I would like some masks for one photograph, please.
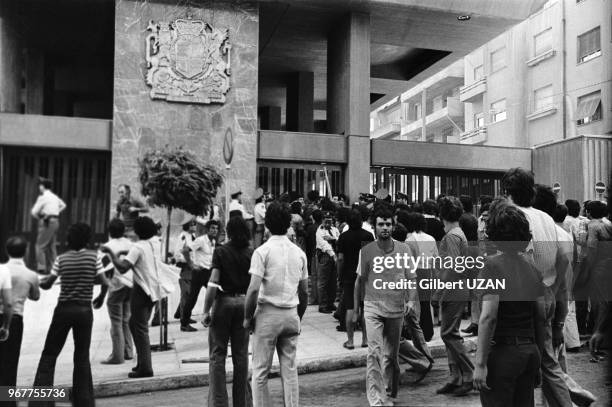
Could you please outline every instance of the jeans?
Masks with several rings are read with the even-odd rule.
[[[461,301],[442,301],[440,309],[441,319],[441,325],[440,334],[446,348],[451,378],[450,384],[459,385],[465,383],[472,382],[474,366],[467,354],[463,344],[463,340],[459,333],[460,324],[465,302]]]
[[[418,304],[416,309],[410,310],[404,319],[404,324],[408,331],[412,340],[412,343],[408,340],[400,342],[399,356],[408,363],[418,372],[425,371],[434,360],[428,347],[424,337],[423,332],[419,324],[419,315]]]
[[[15,386],[17,377],[18,366],[23,334],[23,320],[22,316],[14,314],[9,328],[10,334],[6,342],[0,342],[0,386]],[[15,407],[18,405],[13,401],[0,401],[0,407]],[[0,315],[0,320],[2,320],[2,315]]]
[[[181,308],[181,325],[184,326],[189,325],[189,321],[191,318],[192,311],[197,301],[202,287],[206,287],[211,274],[210,269],[193,269],[192,276],[186,303]]]
[[[487,362],[487,384],[490,390],[480,390],[480,399],[483,407],[500,407],[504,406],[525,407],[531,407],[535,406],[534,393],[535,382],[540,362],[540,354],[535,344],[512,345],[501,344],[492,346]]]
[[[366,371],[366,393],[370,405],[382,405],[386,399],[385,392],[389,392],[394,398],[397,394],[399,386],[400,372],[399,362],[398,358],[401,330],[403,317],[389,318],[381,316],[369,311],[365,311],[364,316],[368,340],[368,349]]]
[[[107,307],[111,323],[110,331],[112,343],[112,352],[109,358],[112,362],[123,363],[125,359],[133,359],[133,353],[132,336],[129,329],[129,322],[131,314],[130,305],[131,288],[124,287],[120,289],[109,293],[107,301]]]
[[[56,235],[59,228],[59,219],[55,217],[47,220],[40,219],[38,225],[38,230],[35,248],[36,249],[37,271],[47,274],[49,273],[57,256],[56,249]]]
[[[417,289],[420,301],[420,309],[419,324],[422,330],[425,340],[428,341],[433,337],[434,332],[432,315],[431,310],[431,290],[425,290],[417,286]],[[428,279],[432,278],[432,273],[431,269],[417,269],[416,273],[417,275],[417,283],[424,279]]]
[[[177,263],[177,265],[180,269],[179,287],[180,291],[180,299],[179,303],[175,312],[175,319],[180,319],[182,310],[187,303],[189,296],[189,291],[191,282],[192,272],[191,268],[187,264],[183,263]]]
[[[325,253],[318,251],[317,258],[318,286],[319,304],[319,308],[330,308],[334,305],[334,301],[336,296],[336,264],[332,257]]]
[[[544,349],[542,349],[541,372],[542,370],[542,393],[545,400],[550,407],[571,407],[572,404],[569,390],[564,379],[564,374],[556,355],[552,342],[552,323],[555,313],[555,300],[554,293],[547,287],[545,294],[545,310],[546,314],[545,327]]]
[[[215,300],[212,316],[212,321],[209,331],[209,351],[210,363],[209,367],[210,379],[208,402],[208,407],[228,407],[228,397],[226,387],[226,362],[228,341],[231,340],[233,370],[232,397],[234,407],[244,407],[251,405],[250,394],[248,390],[248,354],[249,332],[243,328],[245,297],[232,297],[219,295]]]
[[[271,401],[267,384],[275,349],[278,355],[283,392],[284,407],[297,407],[299,402],[299,391],[296,354],[300,323],[296,308],[279,308],[269,304],[259,304],[255,316],[255,328],[253,334],[253,373],[252,382],[254,407],[268,407],[273,405]]]
[[[151,358],[151,348],[149,336],[149,328],[148,324],[154,304],[150,297],[136,283],[132,289],[131,304],[131,316],[129,322],[129,327],[132,334],[137,354],[137,372],[142,373],[153,373]]]
[[[66,341],[69,331],[72,330],[74,343],[73,372],[73,387],[71,397],[73,405],[81,407],[94,406],[93,384],[89,356],[93,319],[91,302],[61,302],[56,306],[35,377],[33,386],[52,386],[54,382],[55,365],[58,357]],[[30,401],[29,406],[55,406],[55,402],[38,402]]]

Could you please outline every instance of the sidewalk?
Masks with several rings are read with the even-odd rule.
[[[194,325],[199,331],[191,333],[181,332],[179,322],[171,319],[179,299],[176,292],[169,300],[169,312],[171,320],[169,327],[169,341],[174,343],[174,349],[164,352],[153,353],[154,378],[128,379],[127,375],[136,361],[128,361],[122,365],[101,365],[101,361],[107,358],[111,351],[111,344],[109,331],[110,323],[105,306],[99,310],[95,310],[90,354],[96,398],[151,391],[208,385],[208,363],[202,362],[208,359],[208,333],[199,322]],[[346,333],[336,331],[337,321],[329,314],[317,313],[317,306],[310,306],[303,319],[297,354],[300,374],[341,369],[365,365],[366,349],[357,347],[353,350],[343,349],[342,344],[346,339]],[[24,323],[24,335],[18,375],[18,385],[32,385],[37,366],[59,292],[59,286],[54,286],[50,291],[42,291],[40,301],[26,303]],[[57,386],[71,386],[73,366],[72,360],[73,346],[72,336],[70,335],[57,362],[55,380]],[[437,327],[435,334],[429,345],[435,358],[446,355]],[[203,305],[203,293],[194,310],[194,319],[199,321]],[[151,344],[159,343],[159,328],[150,328]],[[475,349],[475,337],[466,340],[466,346],[470,349]],[[361,332],[355,332],[355,342],[357,346],[361,343]],[[278,358],[274,356],[273,371],[278,371]],[[228,372],[231,372],[231,358],[228,358]]]

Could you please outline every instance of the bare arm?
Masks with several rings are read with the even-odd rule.
[[[252,274],[249,286],[247,292],[245,302],[245,317],[243,325],[246,328],[253,330],[253,317],[256,309],[257,301],[262,280],[262,277]]]
[[[47,290],[51,288],[55,282],[57,280],[58,276],[54,274],[51,274],[47,276],[40,280],[40,288]]]
[[[35,301],[39,300],[40,296],[39,282],[37,278],[32,282],[28,295],[28,298],[33,301]]]
[[[495,331],[499,301],[499,295],[485,294],[483,298],[480,320],[479,321],[479,329],[478,342],[475,365],[474,382],[474,386],[478,389],[489,389],[486,383],[487,373],[487,361],[490,351],[492,337]]]
[[[210,313],[213,304],[218,292],[218,284],[220,272],[218,268],[213,268],[211,274],[207,288],[205,299],[204,308],[203,312],[205,316]]]
[[[298,315],[301,320],[306,310],[308,303],[308,279],[300,280],[298,287],[298,293],[299,303],[297,309]]]
[[[103,246],[99,249],[104,253],[108,254],[116,270],[123,274],[130,270],[134,266],[129,261],[125,259],[121,259],[111,250],[107,246]]]

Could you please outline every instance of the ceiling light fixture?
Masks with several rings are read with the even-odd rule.
[[[457,15],[457,20],[460,21],[467,21],[471,19],[471,16],[469,15],[459,15],[458,17]]]

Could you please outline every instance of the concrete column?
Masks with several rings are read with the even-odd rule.
[[[19,28],[16,10],[18,2],[6,1],[0,1],[0,112],[11,112],[16,113],[20,112],[21,98],[21,75],[23,62]]]
[[[345,178],[345,192],[352,201],[356,200],[360,192],[368,192],[369,182],[370,152],[369,127],[370,81],[370,15],[362,13],[352,13],[339,20],[328,36],[327,89],[327,116],[329,132],[337,134],[343,134],[347,136],[348,161]]]
[[[281,107],[277,106],[263,106],[258,109],[260,117],[260,130],[281,130]]]
[[[287,131],[307,132],[313,132],[314,126],[314,72],[297,72],[290,75],[287,85],[286,108],[286,127]]]
[[[26,88],[25,105],[25,114],[43,114],[44,76],[44,54],[39,50],[31,49],[27,49],[25,53],[25,84]]]
[[[427,137],[427,128],[426,124],[427,110],[427,89],[423,89],[422,93],[421,94],[421,118],[422,126],[421,141],[426,141]]]

